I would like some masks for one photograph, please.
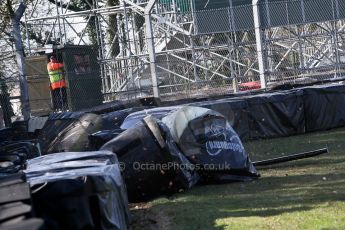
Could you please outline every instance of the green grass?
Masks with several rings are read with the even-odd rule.
[[[220,185],[199,186],[169,198],[160,198],[146,204],[146,209],[138,209],[133,211],[135,217],[145,214],[145,218],[150,217],[152,222],[144,224],[145,228],[152,229],[164,228],[169,229],[345,229],[345,128],[330,131],[290,137],[256,141],[245,144],[246,149],[253,160],[265,159],[286,154],[294,153],[329,146],[330,154],[277,165],[259,169],[261,177],[258,181]]]

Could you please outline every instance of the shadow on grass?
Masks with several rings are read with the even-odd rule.
[[[172,217],[172,222],[178,226],[177,229],[216,229],[214,224],[217,219],[233,217],[264,217],[280,215],[284,213],[289,213],[310,210],[321,204],[328,202],[345,200],[345,173],[334,175],[329,174],[315,175],[301,175],[281,177],[270,177],[247,183],[236,183],[224,185],[213,185],[197,187],[187,193],[178,195],[173,199],[160,199],[152,208],[156,211],[160,210],[164,211],[165,215]],[[216,228],[222,229],[222,226]]]

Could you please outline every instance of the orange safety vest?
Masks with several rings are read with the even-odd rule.
[[[48,72],[49,75],[51,88],[52,90],[60,88],[66,87],[66,85],[65,81],[63,77],[63,66],[65,66],[61,63],[59,63],[49,62],[47,66]]]

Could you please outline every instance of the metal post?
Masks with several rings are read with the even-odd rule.
[[[28,27],[27,20],[26,11],[24,15],[25,24],[26,40],[29,53],[31,56],[31,52],[30,39]]]
[[[234,46],[233,41],[230,37],[229,35],[226,35],[228,42],[227,41],[228,47],[227,45],[229,56],[229,61],[231,74],[232,84],[233,89],[234,93],[237,93],[239,89],[238,86],[238,82],[236,77],[235,72],[233,61],[233,52]]]
[[[15,44],[16,56],[17,63],[19,71],[19,77],[21,94],[20,96],[22,107],[22,112],[24,119],[24,120],[28,120],[30,117],[30,107],[29,102],[28,87],[26,77],[25,63],[24,56],[24,50],[22,41],[22,37],[20,31],[20,20],[25,12],[26,6],[23,2],[21,2],[16,11],[12,19],[13,29],[13,36]]]
[[[136,91],[135,83],[133,67],[133,60],[131,44],[131,40],[129,34],[129,28],[128,24],[129,24],[127,12],[126,4],[123,0],[124,15],[125,25],[127,33],[127,37],[128,47],[127,45],[128,51],[129,64],[128,68],[129,68],[130,79],[131,83],[130,81],[131,88],[135,90]],[[135,98],[136,96],[136,92],[135,93]],[[134,40],[134,37],[133,38]]]
[[[107,73],[105,65],[101,60],[105,59],[104,58],[104,52],[103,35],[102,30],[101,23],[99,20],[98,14],[94,14],[95,20],[96,35],[98,48],[98,53],[99,57],[101,77],[103,84],[108,84],[103,82],[108,82],[107,81]],[[92,1],[92,5],[89,6],[94,10],[97,10],[98,8],[98,0],[94,1]],[[104,90],[103,93],[106,93],[106,90]],[[90,18],[92,17],[91,15]]]
[[[192,35],[190,35],[189,38],[190,42],[190,46],[192,50],[192,59],[193,65],[192,63],[193,69],[193,73],[195,82],[196,81],[200,81],[200,78],[198,76],[196,66],[196,55],[194,43]]]
[[[238,75],[239,77],[244,77],[244,75],[242,76],[241,69],[241,63],[244,66],[240,61],[241,61],[240,58],[239,50],[238,47],[235,49],[237,64]],[[237,37],[237,36],[236,32],[232,32],[233,39],[234,43],[237,43],[238,42]]]
[[[64,43],[67,43],[67,37],[66,28],[65,21],[68,23],[67,19],[63,18],[62,19],[64,33],[64,37],[65,41]],[[62,5],[64,4],[60,4],[60,8],[62,15],[64,13],[63,10],[63,6]],[[72,26],[71,28],[73,28]]]
[[[187,87],[186,89],[186,93],[188,90],[188,95],[190,98],[191,94],[191,89],[190,78],[189,69],[188,64],[187,66],[188,60],[186,64],[186,61],[183,66],[184,77],[185,76],[189,77],[188,78],[187,84],[186,87]],[[185,46],[184,49],[184,55],[186,59],[187,61],[188,59],[188,53],[187,46]],[[186,38],[184,35],[183,37],[183,44],[187,44],[186,42]],[[193,65],[195,65],[195,63],[193,64],[193,62],[188,62]]]
[[[258,58],[259,70],[261,86],[263,89],[267,87],[266,83],[265,68],[265,64],[263,42],[263,33],[260,27],[260,13],[259,6],[258,4],[260,0],[253,0],[252,3],[255,32],[256,41],[257,53]]]
[[[338,38],[338,34],[337,21],[333,21],[331,22],[332,26],[332,30],[334,30],[330,33],[332,34],[333,50],[335,57],[336,66],[335,67],[336,70],[334,76],[337,77],[340,73],[339,64],[340,64],[339,47],[338,48],[339,43]]]
[[[339,66],[340,62],[339,49],[338,45],[339,45],[338,36],[337,19],[337,15],[335,15],[337,7],[339,6],[337,4],[335,7],[332,0],[333,21],[331,21],[332,30],[331,33],[333,45],[333,51],[335,55],[335,59],[336,63],[335,72],[334,76],[337,77],[339,73],[340,75]]]
[[[304,33],[304,26],[300,26],[296,25],[296,27],[298,39],[299,51],[298,49],[299,61],[299,67],[300,71],[303,71],[305,66],[305,62],[303,54],[303,46],[302,48],[303,42],[301,38],[302,33]],[[300,72],[297,74],[300,75]]]
[[[146,34],[147,46],[149,55],[150,65],[151,75],[152,79],[153,95],[156,99],[160,97],[159,92],[157,76],[156,69],[156,60],[154,42],[154,37],[152,27],[151,16],[151,12],[156,1],[157,0],[149,0],[149,1],[145,8],[144,13],[146,28]]]
[[[208,63],[208,60],[206,58],[206,50],[210,50],[209,49],[205,47],[208,46],[207,42],[205,40],[205,36],[202,36],[202,44],[203,48],[202,53],[203,51],[203,58],[202,56],[204,65],[205,66],[208,68],[203,69],[205,75],[203,80],[206,81],[210,80],[209,79]]]
[[[171,70],[170,62],[169,60],[169,56],[167,52],[166,51],[165,56],[167,64],[167,69],[170,70]],[[165,31],[164,37],[165,43],[165,47],[169,46],[168,45],[167,36],[168,36],[166,32]],[[171,78],[171,74],[169,71],[168,74],[169,84],[172,85],[173,83]],[[170,87],[170,92],[173,93],[173,89],[174,88]]]
[[[60,19],[60,15],[59,8],[57,2],[57,0],[55,0],[56,10],[57,14],[57,18],[59,30],[59,37],[60,45],[64,44],[63,43],[62,38],[61,26]]]

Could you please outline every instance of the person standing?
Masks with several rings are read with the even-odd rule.
[[[67,102],[66,83],[64,77],[64,67],[63,63],[59,63],[56,57],[51,55],[50,60],[50,61],[47,65],[48,72],[50,81],[50,87],[53,105],[53,109],[56,111],[63,111],[67,110],[68,107]]]

